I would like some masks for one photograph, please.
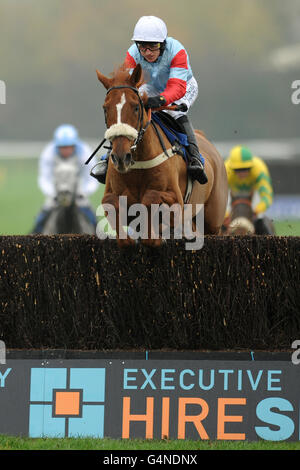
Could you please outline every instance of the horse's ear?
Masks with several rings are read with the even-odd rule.
[[[137,64],[132,73],[130,78],[131,84],[135,87],[138,85],[140,85],[142,81],[142,68],[140,64]]]
[[[99,70],[96,69],[96,71],[98,79],[103,85],[106,89],[109,89],[111,87],[112,79],[109,78],[100,73]]]
[[[144,90],[140,96],[141,96],[141,99],[144,105],[146,105],[148,100],[148,96],[146,92]]]

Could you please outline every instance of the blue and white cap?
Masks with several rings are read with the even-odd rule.
[[[56,147],[67,146],[73,146],[78,145],[78,141],[79,142],[77,129],[73,126],[69,124],[65,124],[61,125],[55,130],[54,135],[54,140]]]

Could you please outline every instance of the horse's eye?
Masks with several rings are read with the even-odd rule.
[[[136,105],[134,109],[135,112],[137,113],[139,110],[139,105]]]

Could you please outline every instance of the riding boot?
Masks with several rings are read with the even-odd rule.
[[[204,168],[204,161],[202,155],[200,154],[194,130],[188,118],[185,114],[176,120],[182,125],[187,136],[189,146],[188,147],[188,163],[187,170],[189,174],[193,180],[197,180],[201,184],[205,184],[208,180]]]
[[[108,167],[108,164],[109,152],[101,157],[101,160],[91,169],[90,174],[92,176],[97,179],[99,183],[105,184],[106,179],[106,175]]]

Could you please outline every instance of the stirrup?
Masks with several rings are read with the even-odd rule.
[[[99,182],[103,184],[105,184],[108,164],[107,160],[103,160],[99,162],[91,169],[90,174],[93,177]],[[96,167],[99,167],[99,172],[95,171]]]

